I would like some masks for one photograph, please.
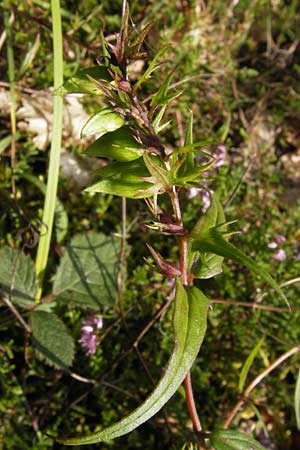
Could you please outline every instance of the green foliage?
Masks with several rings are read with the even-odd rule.
[[[222,272],[222,268],[224,257],[215,253],[193,252],[193,238],[190,241],[190,267],[195,278],[206,279],[210,278]],[[210,228],[219,226],[225,224],[225,217],[223,209],[215,194],[211,193],[210,192],[211,204],[205,215],[201,216],[197,223],[195,225],[192,231],[191,235],[198,235],[204,233],[210,229]]]
[[[88,232],[73,237],[71,241],[66,247],[66,252],[61,260],[54,279],[53,288],[53,294],[63,301],[83,307],[89,307],[97,310],[101,305],[114,304],[116,295],[116,280],[118,265],[119,244],[116,239],[106,236],[102,233]]]
[[[19,250],[10,248],[5,246],[0,249],[0,258],[1,262],[0,273],[0,283],[2,294],[6,295],[11,301],[25,308],[29,308],[33,306],[37,289],[37,282],[34,265],[30,257]]]
[[[68,104],[76,100],[78,109],[65,109],[63,129],[63,151],[80,161],[89,187],[82,196],[68,178],[60,178],[54,233],[43,287],[45,296],[37,310],[33,302],[36,295],[35,275],[26,279],[26,269],[34,275],[35,242],[48,231],[42,220],[43,194],[49,153],[47,143],[41,151],[36,143],[36,131],[24,124],[46,119],[45,135],[52,131],[51,106],[53,78],[50,2],[38,0],[29,3],[14,0],[8,3],[9,43],[15,72],[6,77],[7,61],[2,57],[0,68],[4,76],[1,90],[16,81],[18,131],[14,134],[6,109],[7,99],[1,91],[0,175],[1,293],[13,302],[14,311],[1,301],[0,383],[0,445],[5,449],[39,450],[58,446],[41,432],[45,430],[51,436],[100,433],[128,416],[151,390],[150,376],[157,381],[172,351],[171,313],[164,308],[172,284],[150,266],[145,242],[152,242],[161,267],[172,267],[173,273],[182,272],[182,240],[188,240],[188,283],[194,280],[213,302],[208,315],[209,331],[192,368],[193,388],[207,445],[210,435],[220,448],[257,448],[258,443],[233,431],[209,432],[221,424],[249,380],[262,373],[291,345],[299,345],[299,312],[265,311],[259,307],[283,307],[274,285],[259,284],[243,267],[247,266],[258,275],[270,273],[282,286],[291,308],[299,306],[299,177],[296,161],[299,144],[299,73],[297,25],[300,19],[295,2],[230,2],[210,1],[202,9],[194,2],[131,2],[123,17],[120,34],[122,2],[87,0],[84,5],[72,0],[62,0],[65,84],[54,91]],[[265,448],[294,449],[299,409],[299,379],[296,355],[262,381],[235,417],[233,427],[258,436]],[[161,413],[116,442],[101,443],[103,449],[156,449],[175,448],[198,449],[197,437],[187,424],[189,420],[182,387],[167,403],[168,428]],[[97,352],[89,357],[79,347],[73,360],[61,361],[58,339],[60,332],[78,342],[87,312],[103,316],[104,328],[97,331]],[[17,325],[16,312],[26,321],[32,316],[38,318],[44,343],[39,351],[27,330]],[[84,238],[100,231],[109,242],[111,234],[119,236],[102,253]],[[95,132],[100,141],[95,157],[84,152]],[[228,225],[237,217],[243,237],[229,236]],[[80,120],[77,114],[81,107],[92,116],[85,124],[79,142]],[[211,192],[211,208],[201,214],[203,192]],[[136,200],[127,202],[121,225],[120,199],[112,199],[112,194]],[[267,247],[280,234],[287,239],[274,250]],[[226,146],[226,157],[219,166],[219,145]],[[277,250],[285,251],[286,260],[276,260]],[[125,265],[124,248],[129,243],[131,250]],[[106,264],[107,256],[114,254],[115,265]],[[19,283],[18,292],[11,292],[11,282]],[[191,188],[203,188],[193,199]],[[64,350],[72,356],[71,340]],[[73,176],[80,178],[78,167],[74,165]],[[29,104],[34,117],[23,112]],[[91,384],[79,381],[81,377],[91,379]],[[18,279],[14,280],[13,267],[17,267]],[[71,129],[67,124],[69,116],[74,120]],[[15,140],[16,160],[11,154]],[[174,208],[174,195],[181,210]],[[39,361],[49,356],[47,366]],[[70,253],[74,240],[79,244]],[[121,312],[116,307],[117,296]]]
[[[154,194],[150,191],[151,185],[149,182],[145,181],[149,175],[149,173],[142,160],[138,159],[133,162],[121,162],[112,163],[96,171],[95,174],[100,176],[102,179],[86,189],[86,192],[96,192],[116,195],[136,199],[150,197]]]
[[[97,134],[99,138],[100,137],[105,134],[116,130],[124,125],[124,120],[119,114],[115,112],[110,108],[104,108],[90,117],[86,124],[84,126],[81,131],[81,136],[89,136]],[[123,139],[124,130],[121,136]],[[116,136],[112,139],[116,140]],[[100,148],[100,145],[98,140],[98,144]],[[104,156],[102,155],[96,155],[97,156]],[[122,146],[122,144],[119,145]]]
[[[135,140],[129,127],[126,126],[110,132],[105,134],[89,146],[86,150],[86,154],[90,156],[95,156],[100,157],[111,158],[121,162],[126,162],[135,160],[141,157],[143,153],[143,151],[139,143]]]
[[[246,379],[249,370],[262,345],[264,341],[264,338],[261,338],[252,350],[245,362],[243,366],[240,374],[238,388],[241,393],[242,393]]]
[[[210,441],[213,446],[215,450],[249,450],[250,448],[254,450],[264,450],[264,447],[254,439],[241,433],[235,431],[229,430],[222,430],[214,432],[210,435]]]
[[[57,95],[64,95],[70,93],[85,93],[91,95],[103,95],[97,84],[99,80],[103,80],[110,81],[112,80],[105,66],[95,66],[80,71],[75,75],[66,81],[63,86],[57,89],[56,92]]]
[[[157,385],[154,390],[141,405],[128,416],[117,423],[101,431],[85,437],[60,439],[57,441],[68,445],[74,445],[91,444],[116,438],[128,433],[133,430],[156,414],[175,393],[183,381],[197,356],[206,332],[206,321],[208,306],[208,300],[199,289],[192,287],[185,289],[181,282],[177,278],[175,302],[175,308],[173,321],[175,346],[172,354],[167,366],[164,374]]]
[[[30,318],[32,329],[32,341],[34,347],[48,364],[52,365],[58,368],[66,368],[71,365],[74,357],[74,342],[72,337],[63,322],[55,314],[37,310],[30,313]]]

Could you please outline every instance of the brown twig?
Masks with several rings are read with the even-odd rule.
[[[26,323],[22,317],[8,297],[4,295],[3,294],[1,298],[6,305],[11,311],[15,316],[16,318],[26,331],[30,335],[32,331],[31,330],[27,323]]]
[[[232,305],[245,307],[247,308],[258,309],[275,312],[299,312],[300,308],[279,307],[267,305],[259,304],[255,302],[248,303],[248,302],[219,299],[211,299],[210,302],[212,304],[217,304]]]
[[[295,354],[300,351],[300,346],[295,346],[280,357],[272,364],[255,378],[249,385],[245,390],[227,418],[224,423],[224,428],[228,428],[234,418],[240,409],[248,398],[250,394],[261,381],[267,376],[283,362]]]

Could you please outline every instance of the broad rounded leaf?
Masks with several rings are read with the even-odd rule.
[[[207,319],[208,301],[199,289],[192,287],[185,289],[178,278],[176,287],[175,308],[173,319],[175,345],[174,349],[164,374],[155,388],[143,403],[128,416],[111,426],[101,431],[85,437],[60,439],[57,441],[67,445],[75,445],[90,444],[113,439],[128,433],[154,416],[175,393],[183,381],[187,373],[190,369],[200,349],[206,330]]]
[[[131,130],[128,126],[124,126],[114,131],[107,133],[98,139],[86,149],[87,155],[100,157],[111,158],[123,162],[136,160],[142,156],[143,150],[141,146],[134,138]]]
[[[210,442],[212,446],[213,446],[215,450],[266,450],[259,442],[248,436],[238,432],[230,430],[219,430],[214,432],[210,435]]]
[[[114,131],[124,125],[124,120],[119,114],[115,112],[110,108],[105,108],[91,116],[87,122],[84,126],[81,132],[81,136],[89,136],[99,134],[99,138],[106,133]]]
[[[119,243],[112,238],[101,233],[89,232],[74,237],[70,243],[66,247],[66,252],[61,260],[54,280],[53,291],[54,295],[59,295],[60,299],[86,307],[91,307],[97,309],[102,305],[114,303],[116,298],[116,280],[118,268],[119,247]]]
[[[74,343],[73,339],[64,323],[55,314],[43,311],[36,310],[30,314],[32,330],[32,341],[34,346],[42,356],[46,360],[48,364],[61,368],[66,368],[71,366],[74,355]]]
[[[14,302],[20,306],[26,308],[32,307],[34,303],[37,290],[37,279],[34,264],[30,257],[17,249],[13,249],[7,246],[0,249],[0,288],[3,294],[7,295],[12,302]]]
[[[75,75],[67,80],[62,86],[54,92],[58,95],[63,95],[69,93],[84,93],[92,95],[102,95],[102,91],[97,86],[96,81],[100,81],[102,80],[109,81],[113,81],[106,67],[104,66],[95,66],[93,67],[81,70]],[[94,83],[93,78],[95,81]]]

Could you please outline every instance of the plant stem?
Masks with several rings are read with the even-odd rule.
[[[36,269],[39,282],[39,287],[37,295],[36,302],[39,303],[42,295],[42,286],[48,259],[50,245],[53,226],[59,173],[62,126],[63,98],[59,95],[55,95],[54,99],[53,120],[53,127],[50,154],[48,178],[46,194],[42,219],[42,223],[46,231],[41,234],[37,252],[36,263]],[[62,39],[61,10],[60,12],[60,0],[51,0],[51,9],[53,25],[53,47],[54,69],[54,91],[63,84],[63,62]]]
[[[190,371],[189,371],[184,381],[184,385],[186,397],[186,400],[189,412],[193,422],[193,427],[196,432],[198,432],[202,431],[202,429],[200,421],[197,412],[194,399],[191,380]]]
[[[186,398],[187,407],[192,421],[195,432],[200,432],[202,429],[200,420],[197,411],[194,398],[191,379],[190,371],[189,370],[184,381],[184,386]],[[179,236],[180,259],[180,263],[181,279],[182,283],[186,286],[190,284],[189,280],[187,254],[187,236]],[[172,190],[169,194],[173,210],[174,215],[176,219],[177,224],[181,226],[183,225],[180,204],[177,191],[175,186],[172,186]]]
[[[10,155],[12,172],[11,181],[12,194],[14,198],[16,194],[15,178],[14,173],[16,153],[16,99],[15,76],[14,51],[13,48],[13,38],[11,26],[11,21],[9,17],[9,12],[8,8],[9,4],[9,0],[4,2],[4,7],[3,16],[5,29],[7,37],[7,53],[8,73],[10,96],[10,110],[11,132],[11,153]]]
[[[297,308],[279,307],[269,305],[265,305],[254,302],[247,302],[231,300],[219,299],[211,299],[208,301],[212,304],[216,304],[231,305],[240,306],[248,308],[252,308],[253,310],[258,309],[267,311],[278,312],[280,313],[285,312],[299,312],[300,308],[298,306]]]
[[[254,379],[245,390],[240,398],[232,410],[224,423],[224,428],[228,428],[234,418],[242,406],[248,398],[253,389],[268,375],[283,362],[287,359],[295,354],[300,351],[300,346],[295,346],[280,357],[272,364]]]

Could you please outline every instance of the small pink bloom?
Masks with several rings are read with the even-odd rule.
[[[216,157],[216,161],[214,165],[215,168],[219,167],[225,164],[226,152],[226,148],[224,144],[223,144],[217,147],[218,152],[215,157]]]
[[[274,259],[278,261],[285,261],[287,256],[286,257],[286,253],[285,250],[281,249],[279,249],[273,256]]]
[[[92,356],[95,354],[97,345],[97,330],[103,327],[103,320],[102,316],[90,316],[82,322],[81,333],[81,337],[79,341],[82,347],[86,352],[87,356]]]
[[[195,197],[199,194],[200,190],[200,188],[192,187],[187,189],[187,196],[190,200],[191,199]]]
[[[282,243],[286,241],[286,237],[284,235],[278,234],[275,238],[278,243]]]

